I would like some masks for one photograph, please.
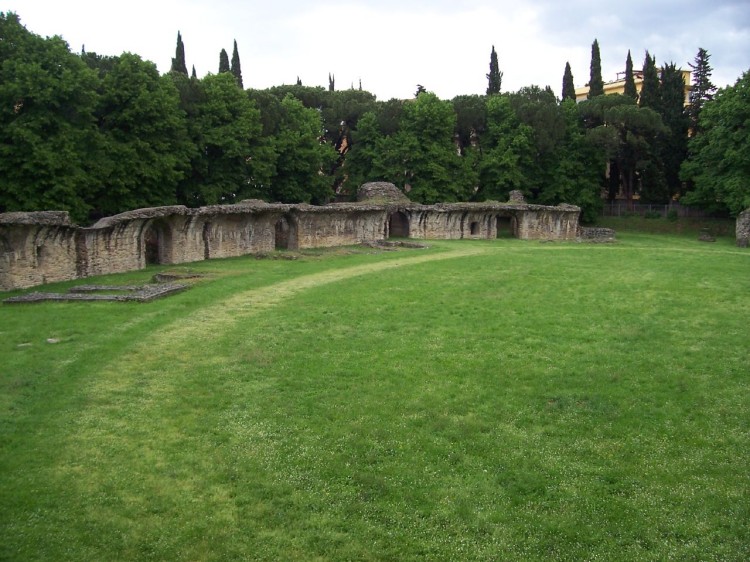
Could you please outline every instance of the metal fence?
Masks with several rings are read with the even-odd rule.
[[[602,216],[634,216],[632,215],[644,216],[649,215],[654,216],[657,214],[663,217],[676,214],[679,217],[702,218],[723,218],[725,215],[710,212],[703,209],[682,205],[678,203],[672,202],[668,204],[651,204],[635,203],[631,205],[624,201],[606,202],[602,210]]]

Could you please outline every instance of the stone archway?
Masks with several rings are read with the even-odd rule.
[[[498,215],[496,218],[496,238],[513,238],[517,237],[517,219],[513,216],[504,216]]]
[[[170,257],[172,250],[172,234],[170,226],[164,220],[157,220],[152,222],[144,229],[142,237],[142,248],[145,265],[154,265],[171,263]]]
[[[275,249],[289,249],[290,236],[291,228],[289,222],[286,217],[281,217],[275,224]]]
[[[404,213],[400,211],[391,214],[389,217],[389,226],[388,230],[389,234],[389,238],[397,237],[408,238],[410,233],[410,222],[408,216]]]

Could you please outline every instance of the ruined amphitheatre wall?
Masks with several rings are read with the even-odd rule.
[[[35,212],[33,213],[12,213],[0,214],[0,289],[4,290],[72,279],[77,276],[76,228],[70,225],[68,212]]]
[[[535,206],[531,206],[522,213],[518,213],[518,238],[530,240],[575,240],[578,233],[580,208],[569,205],[560,205],[554,208]]]
[[[382,240],[385,236],[386,209],[382,206],[344,205],[324,207],[300,206],[295,211],[291,217],[291,222],[296,228],[294,242],[290,242],[287,247],[291,249],[323,247],[331,247],[356,244],[369,241]]]
[[[183,206],[175,206],[136,210],[105,218],[88,228],[71,225],[66,212],[0,213],[0,290],[11,290],[47,283],[140,269],[151,263],[176,264],[272,251],[276,248],[298,249],[347,245],[376,241],[393,236],[428,239],[495,238],[502,226],[510,235],[523,239],[572,240],[577,236],[579,208],[566,205],[551,207],[526,204],[518,200],[507,203],[462,203],[426,206],[389,196],[378,183],[378,201],[323,206],[272,204],[256,201],[189,209]]]
[[[501,217],[515,220],[516,211],[494,205],[454,204],[452,205],[424,206],[416,206],[408,207],[401,211],[409,216],[409,237],[425,239],[485,239],[497,237],[497,218]]]

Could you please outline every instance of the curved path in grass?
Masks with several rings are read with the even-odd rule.
[[[363,275],[435,261],[460,258],[486,253],[491,248],[473,246],[437,253],[425,253],[417,256],[412,255],[391,260],[342,268],[338,267],[331,270],[302,276],[271,285],[240,292],[196,312],[189,317],[168,327],[162,336],[172,341],[190,339],[204,333],[213,333],[225,331],[228,325],[240,319],[273,306],[305,290]]]
[[[232,330],[233,326],[306,290],[364,275],[431,262],[475,256],[488,252],[492,248],[472,246],[435,253],[423,253],[344,268],[338,267],[326,271],[305,275],[273,284],[236,293],[202,308],[150,335],[147,341],[138,342],[128,351],[113,358],[87,389],[89,397],[107,402],[114,396],[134,384],[140,384],[146,394],[163,396],[174,388],[175,378],[180,371],[185,376],[199,364],[220,368],[222,359],[209,352],[212,344]],[[171,372],[171,377],[161,377],[166,368]]]

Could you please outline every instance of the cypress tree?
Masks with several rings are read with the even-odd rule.
[[[633,71],[633,64],[630,49],[627,55],[625,73],[624,95],[633,99],[633,100],[638,100],[638,94],[635,83]]]
[[[230,67],[228,55],[225,49],[222,49],[220,53],[219,69],[218,72],[221,73],[226,72],[230,72]]]
[[[659,112],[659,74],[656,66],[655,57],[653,57],[646,51],[643,67],[643,79],[642,86],[639,98],[639,107],[649,107]]]
[[[197,75],[196,70],[194,64],[192,67],[192,71],[191,78],[196,79],[197,79]]]
[[[238,52],[237,43],[235,39],[234,42],[233,53],[231,63],[231,72],[234,76],[237,83],[240,88],[244,89],[241,69],[240,58]]]
[[[187,75],[188,73],[185,60],[185,56],[184,45],[181,38],[181,34],[178,30],[178,32],[175,58],[172,59],[171,71],[181,73]]]
[[[590,71],[589,91],[586,99],[591,99],[597,96],[604,94],[604,84],[602,79],[601,66],[601,61],[599,45],[597,39],[595,39],[592,45]]]
[[[687,148],[689,123],[688,114],[685,108],[685,84],[681,69],[672,62],[662,68],[660,87],[660,100],[662,120],[670,132],[669,137],[664,139],[661,150],[661,156],[664,167],[665,175],[670,195],[679,194],[682,190],[682,183],[679,177],[680,166],[687,156]]]
[[[501,89],[501,85],[503,74],[499,69],[498,57],[493,44],[490,59],[490,72],[486,76],[488,80],[488,86],[486,92],[487,95],[499,94]]]
[[[693,63],[688,63],[692,70],[693,75],[692,80],[692,90],[690,96],[689,115],[691,128],[694,134],[698,133],[698,120],[702,109],[706,102],[712,100],[716,89],[715,85],[711,81],[712,68],[709,63],[710,55],[705,49],[700,48]]]
[[[575,90],[574,81],[571,68],[569,62],[566,62],[562,85],[562,93],[561,97],[563,101],[569,99],[575,101],[576,97],[575,94]]]
[[[335,89],[335,76],[331,75],[331,73],[330,72],[328,77],[329,85],[329,91],[334,91]],[[352,85],[352,89],[354,89],[353,84]]]

